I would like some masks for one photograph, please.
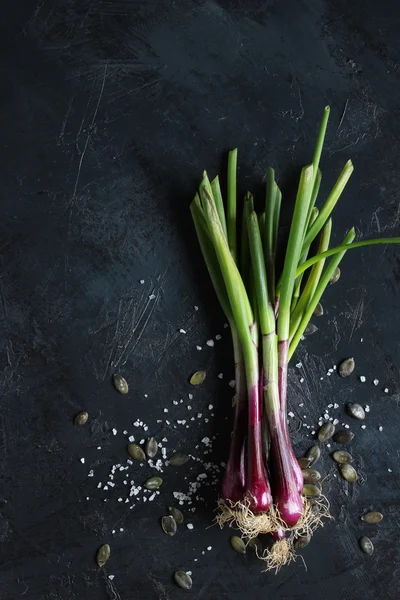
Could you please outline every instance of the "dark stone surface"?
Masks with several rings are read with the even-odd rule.
[[[322,166],[325,193],[349,156],[357,167],[346,194],[335,212],[335,240],[353,223],[362,236],[398,235],[400,221],[398,156],[400,145],[398,3],[363,1],[213,1],[139,2],[131,0],[26,0],[3,5],[1,21],[1,79],[0,358],[2,363],[0,417],[0,600],[163,599],[184,597],[236,600],[274,598],[284,600],[398,598],[399,445],[399,250],[381,247],[354,252],[345,259],[341,282],[327,291],[318,333],[304,343],[296,358],[303,360],[305,381],[301,386],[297,368],[290,371],[290,406],[298,418],[314,423],[328,403],[338,401],[343,422],[348,399],[372,406],[364,430],[352,422],[357,437],[351,447],[363,481],[352,489],[333,477],[334,470],[326,453],[321,469],[329,475],[326,485],[334,517],[302,553],[309,570],[299,560],[276,575],[262,573],[257,559],[233,554],[228,543],[230,532],[210,528],[218,486],[204,488],[191,532],[183,526],[172,540],[161,533],[159,522],[176,490],[183,490],[203,470],[199,462],[166,472],[163,493],[152,503],[140,503],[131,511],[117,500],[127,492],[120,475],[107,495],[95,486],[106,481],[111,465],[126,460],[124,429],[138,435],[131,422],[142,418],[156,437],[168,436],[168,449],[190,452],[203,436],[219,433],[211,458],[225,461],[229,432],[231,360],[230,340],[204,270],[187,209],[202,170],[218,171],[229,148],[239,146],[240,191],[251,189],[261,197],[266,167],[274,165],[290,206],[292,185],[302,165],[310,159],[322,106],[332,104],[332,114]],[[215,418],[175,429],[165,424],[164,406],[172,423],[188,415],[185,407],[172,402],[188,396],[187,375],[201,366],[208,368],[208,379],[192,401],[194,413],[208,413],[208,403],[216,405]],[[325,376],[326,369],[348,355],[357,358],[356,375],[346,380]],[[193,591],[180,591],[171,581],[175,569],[193,570]],[[112,546],[110,562],[100,571],[93,560],[98,547],[107,541]],[[119,396],[110,383],[116,369],[131,383],[129,396]],[[386,518],[377,526],[366,526],[358,518],[367,509],[381,510]],[[357,539],[367,533],[377,548],[372,558],[359,553]],[[84,428],[73,427],[73,415],[86,408],[91,418]],[[296,450],[301,454],[310,444],[303,430],[294,434]],[[214,349],[195,350],[218,332],[225,334]],[[141,481],[153,471],[134,467],[129,476]],[[356,377],[362,373],[368,378],[363,386]]]

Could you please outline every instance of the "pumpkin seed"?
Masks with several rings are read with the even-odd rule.
[[[129,389],[127,381],[120,375],[116,373],[113,377],[113,383],[116,390],[122,394],[127,394]]]
[[[360,538],[359,543],[361,550],[365,553],[369,555],[372,555],[374,551],[374,547],[372,542],[368,537],[364,536]]]
[[[380,522],[383,518],[383,514],[379,512],[373,512],[375,511],[366,513],[360,517],[362,521],[363,521],[369,524],[376,524]]]
[[[204,381],[206,377],[206,371],[202,370],[200,370],[192,374],[189,381],[191,385],[199,385],[204,382]]]
[[[145,451],[148,457],[153,459],[156,455],[158,451],[158,444],[155,438],[153,437],[149,437],[151,438],[148,438],[145,444]]]
[[[296,538],[294,542],[294,546],[296,549],[300,549],[305,547],[310,543],[311,539],[311,535],[307,534],[300,536]]]
[[[74,423],[75,425],[79,425],[80,426],[86,424],[89,415],[88,414],[86,411],[82,411],[75,416]]]
[[[304,331],[304,335],[311,335],[315,333],[318,329],[319,328],[312,323],[308,323]]]
[[[354,433],[348,430],[342,430],[337,432],[336,432],[333,437],[334,442],[338,443],[339,444],[346,444],[352,441],[354,437]]]
[[[301,469],[307,469],[310,465],[310,459],[305,457],[301,457],[297,459],[297,461]]]
[[[246,553],[246,548],[245,544],[242,539],[238,536],[233,536],[230,538],[230,542],[232,547],[236,552],[244,554]]]
[[[321,475],[319,471],[312,469],[304,469],[302,470],[303,476],[305,481],[310,482],[316,482],[320,480],[321,479]]]
[[[104,545],[100,547],[97,553],[96,557],[96,561],[99,567],[103,567],[104,565],[108,560],[110,556],[110,547],[108,544],[104,544]]]
[[[322,442],[329,440],[333,435],[335,432],[335,426],[334,424],[330,422],[326,422],[319,428],[318,433],[318,440]]]
[[[182,454],[177,453],[172,456],[169,460],[169,464],[173,466],[181,466],[188,462],[189,458],[189,456]]]
[[[302,492],[302,495],[308,497],[316,497],[320,495],[321,491],[320,487],[312,483],[308,484],[304,484]]]
[[[176,584],[180,587],[184,589],[191,589],[192,587],[192,580],[190,576],[186,573],[182,571],[178,571],[174,573],[174,579]]]
[[[165,533],[170,536],[174,536],[177,530],[177,524],[173,516],[169,515],[167,516],[162,517],[161,521],[161,525],[164,532]]]
[[[349,415],[360,420],[364,420],[366,415],[364,408],[359,404],[355,403],[348,403],[347,408]]]
[[[162,478],[156,476],[150,478],[144,483],[144,487],[149,490],[156,490],[161,486],[163,482]]]
[[[309,459],[309,466],[313,465],[317,462],[320,457],[321,452],[319,447],[318,445],[314,445],[306,452],[305,457]]]
[[[341,271],[339,267],[336,267],[336,268],[332,276],[329,281],[330,284],[334,284],[335,283],[339,280],[341,273]]]
[[[170,514],[175,520],[175,521],[177,524],[181,524],[184,522],[184,518],[182,512],[176,508],[174,507],[168,507],[168,510]]]
[[[257,537],[250,539],[247,545],[250,548],[255,551],[257,555],[261,555],[262,553],[262,544],[261,540]]]
[[[313,314],[316,316],[322,316],[324,314],[324,310],[322,304],[319,302],[316,307]]]
[[[350,463],[353,461],[353,457],[349,453],[345,451],[340,450],[332,453],[332,457],[337,463],[342,464]]]
[[[343,463],[345,464],[339,464],[339,470],[342,477],[347,481],[353,483],[357,481],[358,477],[357,473],[353,466],[347,463]]]
[[[353,357],[343,360],[340,364],[338,370],[340,376],[342,377],[346,377],[350,375],[354,370],[355,366],[355,362]]]
[[[144,451],[143,450],[139,445],[134,443],[130,443],[127,447],[128,454],[135,460],[141,461],[145,461],[146,460],[146,456]]]

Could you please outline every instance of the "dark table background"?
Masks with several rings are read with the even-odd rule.
[[[230,341],[204,269],[187,208],[203,168],[213,174],[221,169],[227,149],[239,146],[239,191],[251,189],[262,198],[267,165],[275,166],[289,208],[300,166],[309,162],[323,105],[330,103],[332,113],[322,165],[325,193],[349,156],[357,168],[334,217],[336,242],[353,223],[361,236],[399,235],[400,66],[399,9],[396,1],[210,1],[142,2],[126,0],[26,0],[4,4],[1,17],[1,75],[0,346],[1,367],[0,444],[0,600],[161,599],[186,597],[214,599],[339,599],[398,598],[399,562],[399,344],[400,263],[398,249],[381,247],[354,252],[346,257],[341,282],[328,290],[318,333],[303,343],[296,356],[304,362],[302,387],[295,367],[290,371],[290,400],[297,419],[304,414],[314,423],[328,402],[339,402],[342,421],[345,401],[356,399],[371,406],[365,432],[353,423],[357,436],[352,448],[363,482],[351,489],[331,476],[326,484],[335,517],[302,553],[309,570],[299,560],[276,575],[262,573],[256,557],[241,557],[229,549],[229,531],[210,528],[218,487],[205,488],[189,532],[184,526],[172,540],[161,533],[159,521],[175,490],[181,490],[203,469],[195,463],[178,470],[166,469],[163,492],[153,504],[140,504],[131,511],[117,501],[122,485],[106,495],[95,487],[113,464],[126,460],[124,428],[137,435],[131,423],[139,417],[149,424],[149,433],[168,438],[168,450],[191,451],[203,436],[219,434],[211,456],[216,463],[226,458],[232,370]],[[210,402],[217,406],[214,418],[187,429],[157,424],[167,406],[172,423],[185,412],[171,403],[190,392],[187,376],[198,367],[208,367],[208,380],[195,394],[193,410],[206,412]],[[324,377],[327,368],[351,355],[368,383]],[[193,570],[193,591],[180,591],[170,580],[175,569]],[[380,526],[365,528],[358,516],[372,507],[386,514]],[[129,396],[119,396],[110,383],[116,369],[131,383]],[[113,556],[102,571],[94,561],[97,548],[109,541]],[[360,553],[357,538],[368,532],[377,549],[371,558]],[[91,419],[85,428],[72,427],[73,416],[81,409],[88,409]],[[303,430],[294,434],[296,451],[301,454],[310,444]],[[224,334],[214,349],[195,350],[218,332]],[[332,474],[330,458],[325,458],[320,468]],[[96,477],[86,477],[92,467]]]

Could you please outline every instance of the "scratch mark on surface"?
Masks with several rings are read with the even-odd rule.
[[[72,197],[72,201],[76,198],[76,194],[79,182],[82,166],[85,155],[92,133],[95,123],[100,104],[104,91],[108,65],[108,63],[105,64],[103,79],[101,88],[97,103],[90,126],[83,151],[82,151],[79,163]]]
[[[69,103],[61,128],[57,143],[57,147],[58,146],[62,143],[66,125],[69,116],[71,111],[72,106],[75,96],[72,96],[72,97]]]
[[[345,104],[339,124],[337,129],[337,133],[339,132],[342,124],[345,117],[346,112],[348,107],[349,99],[349,97],[348,97]]]

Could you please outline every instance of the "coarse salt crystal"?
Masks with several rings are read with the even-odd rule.
[[[290,411],[288,414],[289,417],[294,417],[294,413]]]
[[[213,405],[211,403],[208,407],[209,410],[212,410],[213,409]]]
[[[390,472],[391,474],[392,470],[393,469],[388,468],[388,472]]]
[[[131,435],[130,437],[129,435],[128,441],[132,443],[133,441],[134,443],[135,439],[133,435]]]
[[[223,373],[219,373],[218,376],[218,378],[223,379]]]
[[[193,530],[194,527],[192,523],[187,523],[187,529],[192,530]]]
[[[304,378],[302,376],[300,379],[300,383],[303,383],[304,382]]]
[[[384,388],[384,393],[388,393],[389,392],[388,388]]]
[[[379,380],[378,379],[374,379],[373,382],[373,383],[376,387],[379,383]]]
[[[93,477],[94,475],[94,471],[92,470],[90,470],[88,474],[88,477]]]
[[[366,377],[362,375],[360,377],[359,375],[360,382],[364,383],[366,381]]]
[[[82,457],[80,460],[81,463],[84,464],[85,464],[85,458]]]
[[[232,388],[234,388],[236,384],[235,380],[230,380],[229,382],[229,386]]]
[[[215,337],[215,338],[217,341],[221,340],[221,337],[223,337],[219,334],[218,333]]]
[[[333,425],[337,425],[339,422],[339,420],[338,419],[334,419],[333,421]]]
[[[381,426],[379,426],[378,429],[380,432],[383,431],[383,427]]]
[[[370,408],[369,405],[366,405],[365,408],[365,412],[370,412]]]
[[[182,334],[186,334],[187,333],[186,330],[185,331],[182,327],[180,330],[179,328],[179,332]]]
[[[155,294],[151,294],[150,296],[149,294],[149,299],[151,300],[155,299],[156,295],[155,297]]]
[[[208,339],[206,343],[209,347],[213,347],[214,345],[214,340],[210,339],[209,340]]]
[[[335,403],[334,402],[334,407],[335,409],[339,408],[339,404]]]
[[[199,351],[202,350],[202,347],[198,345],[196,345],[196,349]]]
[[[209,551],[213,550],[212,549],[212,546],[208,546],[207,549]]]
[[[194,310],[198,311],[199,309],[199,308],[196,304],[194,307]]]
[[[366,425],[364,424],[365,425],[361,425],[361,429],[366,429]]]
[[[164,408],[164,413],[168,413],[169,412],[168,408]]]
[[[97,450],[101,450],[101,446],[99,446],[98,445]]]
[[[112,430],[113,435],[117,435],[117,431],[114,427]]]
[[[193,394],[189,393],[188,396],[188,397],[191,401],[193,398]]]
[[[113,580],[115,576],[113,575],[109,575],[108,578],[112,581]]]
[[[140,281],[140,284],[144,284],[145,282],[144,278],[143,280],[142,278]]]

